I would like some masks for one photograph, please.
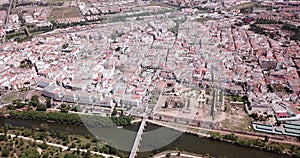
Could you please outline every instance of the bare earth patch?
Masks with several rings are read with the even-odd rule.
[[[50,20],[54,20],[64,18],[79,17],[80,17],[80,15],[78,9],[79,8],[73,7],[66,7],[64,8],[53,8],[50,14],[49,19]]]

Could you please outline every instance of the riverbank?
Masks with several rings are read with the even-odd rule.
[[[169,157],[173,158],[171,157],[178,158],[214,158],[212,157],[207,155],[203,155],[192,153],[187,152],[183,151],[169,150],[168,151],[164,151],[156,154],[152,157],[155,158],[162,158]]]
[[[151,157],[156,154],[165,151],[176,150],[185,151],[190,153],[194,153],[202,155],[204,154],[208,154],[214,157],[226,156],[232,158],[240,158],[240,155],[243,155],[243,158],[264,158],[268,157],[277,158],[289,158],[289,157],[282,155],[275,154],[270,152],[261,151],[256,149],[242,147],[234,144],[216,141],[211,140],[206,138],[197,136],[190,134],[182,133],[178,138],[171,143],[158,149],[150,150],[152,151],[139,152],[138,155],[140,157]],[[75,135],[80,135],[84,137],[91,134],[88,129],[84,126],[80,125],[75,125],[61,124],[53,122],[47,122],[50,131],[62,132],[72,137]],[[0,119],[0,125],[9,124],[13,126],[25,127],[29,128],[33,131],[38,128],[40,128],[40,125],[46,123],[43,121],[21,120],[11,119]],[[156,145],[158,142],[155,140],[161,140],[161,137],[148,139],[144,136],[140,147],[145,146],[147,147],[148,144]],[[145,134],[146,133],[162,127],[154,124],[148,123],[145,130]],[[137,132],[139,124],[128,126],[124,126],[124,129]],[[119,151],[126,155],[128,155],[129,152]],[[61,145],[64,142],[60,142]],[[217,149],[223,149],[221,150],[215,150]],[[120,129],[115,129],[118,131]],[[120,137],[116,139],[121,139]]]
[[[74,114],[59,112],[53,112],[35,111],[31,110],[27,111],[20,111],[10,110],[9,113],[8,118],[17,119],[29,120],[46,121],[52,121],[57,123],[61,123],[73,125],[83,125],[91,127],[106,127],[123,126],[130,125],[131,122],[133,118],[130,116],[110,117],[106,117],[95,115],[86,115]]]
[[[148,122],[150,123],[169,128],[182,132],[195,135],[198,136],[203,137],[216,141],[224,142],[233,144],[238,145],[243,147],[252,148],[259,150],[261,150],[278,154],[300,157],[300,151],[291,148],[295,148],[292,146],[300,146],[300,143],[281,140],[271,139],[264,137],[260,137],[249,135],[245,135],[237,133],[234,133],[226,131],[207,129],[191,126],[171,123],[160,121],[149,120]]]

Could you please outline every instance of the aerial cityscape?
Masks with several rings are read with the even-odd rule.
[[[109,157],[134,158],[152,157],[157,158],[171,157],[196,158],[275,158],[300,157],[300,0],[166,0],[162,1],[132,0],[0,0],[0,157],[45,158]]]

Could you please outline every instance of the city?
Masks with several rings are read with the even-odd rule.
[[[60,0],[2,0],[0,10],[0,105],[2,120],[0,134],[12,139],[25,139],[29,142],[39,142],[36,148],[32,148],[39,156],[49,157],[70,156],[89,157],[93,156],[108,157],[235,157],[229,153],[197,152],[189,149],[179,152],[175,148],[156,151],[164,146],[155,144],[153,148],[143,144],[147,140],[148,126],[159,126],[215,141],[220,141],[261,150],[271,157],[278,155],[290,157],[300,157],[300,80],[299,76],[300,58],[300,2],[291,0],[270,0],[264,1],[234,0],[230,1],[218,0],[193,1],[187,0],[146,1]],[[91,147],[82,148],[81,142],[73,145],[71,141],[64,144],[48,142],[47,136],[42,140],[31,137],[35,134],[23,135],[13,133],[24,125],[13,124],[18,120],[42,121],[39,127],[28,127],[43,133],[47,133],[51,139],[62,139],[54,136],[53,129],[49,128],[52,122],[86,127],[92,136],[83,139],[95,140],[95,150]],[[136,130],[124,149],[121,143],[111,142],[95,131],[95,126],[108,127],[123,130],[131,127]],[[9,150],[6,157],[28,157],[14,147],[8,148],[2,143],[0,148]],[[55,153],[39,144],[45,144],[62,150]],[[141,153],[151,151],[152,156]],[[113,125],[106,118],[111,118]],[[109,149],[115,152],[104,152]],[[167,144],[174,142],[165,140]],[[101,152],[97,143],[101,144]],[[71,132],[68,138],[75,134]],[[263,157],[269,157],[258,152]]]

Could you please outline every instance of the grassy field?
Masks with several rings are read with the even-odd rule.
[[[10,94],[3,96],[2,99],[3,102],[12,102],[12,101],[17,99],[19,95],[15,93],[10,93]]]
[[[64,8],[53,8],[50,14],[49,19],[50,20],[55,20],[61,18],[79,17],[80,15],[78,9],[75,7],[66,7]]]

